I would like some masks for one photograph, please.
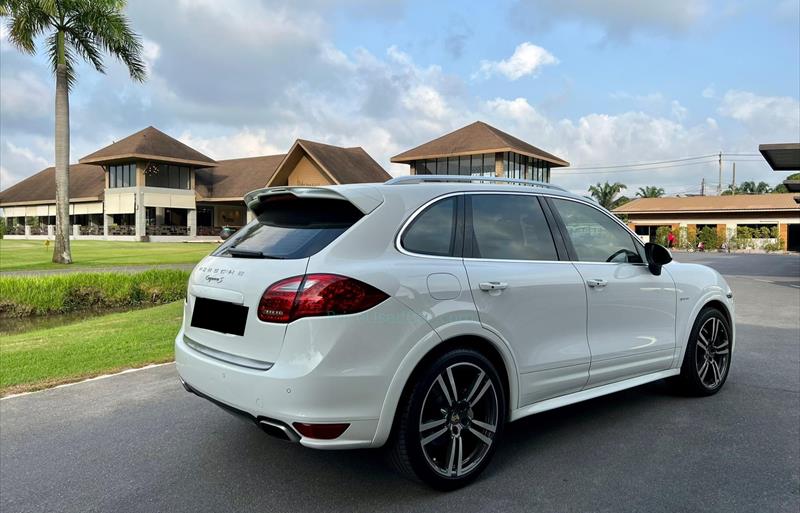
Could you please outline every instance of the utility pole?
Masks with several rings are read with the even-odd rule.
[[[703,196],[705,196],[705,178],[702,178],[701,183],[700,195]]]
[[[731,187],[732,195],[735,195],[736,191],[736,162],[733,162],[732,167],[733,165],[732,176],[732,183]]]
[[[717,194],[721,196],[722,188],[722,154],[720,150],[719,157],[719,177],[717,190]]]

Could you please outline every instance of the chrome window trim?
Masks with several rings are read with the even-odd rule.
[[[442,201],[455,196],[463,195],[464,191],[458,191],[444,194],[431,199],[426,202],[415,210],[406,220],[402,225],[395,238],[395,248],[401,253],[408,256],[449,260],[462,260],[462,257],[431,255],[409,251],[404,248],[401,243],[402,237],[412,222],[424,211],[431,205],[439,201]]]
[[[274,364],[273,362],[267,362],[239,356],[235,355],[208,347],[193,340],[185,334],[183,340],[187,346],[197,352],[214,359],[242,367],[263,371],[269,370]]]
[[[546,197],[571,201],[588,206],[611,219],[632,236],[634,245],[639,244],[639,249],[644,250],[644,245],[635,233],[617,217],[588,200],[562,195],[552,194],[542,191],[504,191],[460,191],[447,193],[436,197],[429,200],[415,210],[402,225],[395,238],[395,248],[401,253],[408,256],[427,258],[451,260],[530,263],[585,263],[607,265],[636,265],[640,266],[647,265],[647,263],[615,262],[598,262],[568,259],[564,260],[521,260],[499,259],[429,255],[412,252],[403,248],[401,241],[403,234],[416,217],[429,206],[438,201],[459,195],[476,195],[480,194],[503,195],[520,195],[538,197]]]

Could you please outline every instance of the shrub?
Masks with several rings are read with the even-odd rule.
[[[145,304],[156,304],[172,302],[184,298],[189,274],[187,271],[158,269],[145,271],[140,273],[74,273],[44,276],[26,276],[0,277],[0,317],[18,317],[68,312],[96,308],[115,308]]]
[[[766,243],[761,247],[767,252],[784,251],[786,246],[785,241],[781,238],[777,236],[775,242],[770,242]]]
[[[703,227],[697,235],[698,242],[703,242],[705,247],[705,251],[710,251],[718,249],[720,247],[720,243],[717,231],[713,228],[707,226]]]
[[[679,249],[687,250],[693,247],[692,241],[690,239],[689,234],[688,227],[684,226],[683,227],[679,227],[678,232],[676,235],[676,244]]]
[[[672,228],[668,226],[659,226],[656,231],[655,238],[655,243],[667,247],[668,245],[668,235]]]

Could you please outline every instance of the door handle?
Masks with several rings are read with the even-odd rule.
[[[589,279],[587,280],[586,281],[587,285],[592,288],[602,288],[606,286],[607,284],[607,280],[601,279]]]
[[[504,282],[490,281],[492,282],[481,282],[478,287],[483,291],[498,291],[503,290],[507,288],[508,284]]]

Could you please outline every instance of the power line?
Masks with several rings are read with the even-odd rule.
[[[702,159],[717,156],[717,154],[708,154],[710,155],[705,155],[657,161],[633,163],[596,166],[571,167],[568,169],[577,169],[581,170],[586,169],[607,169],[625,167],[633,167],[679,162]]]
[[[721,155],[725,160],[748,161],[763,161],[763,158],[747,159],[734,159],[728,157],[761,157],[761,154],[747,153],[717,153],[710,154],[654,161],[619,164],[614,164],[591,166],[579,166],[566,168],[572,170],[600,170],[622,168],[632,168],[647,167],[662,164],[695,161],[706,159],[715,159],[706,162],[715,162]]]
[[[586,169],[584,168],[562,168],[565,173],[569,173],[569,175],[582,175],[605,174],[610,174],[645,171],[652,170],[661,169],[678,168],[690,166],[713,164],[713,161],[707,160],[708,161],[688,162],[684,163],[650,166],[652,167],[642,167],[631,169],[619,169],[615,170],[611,169],[596,171],[586,171],[570,172],[574,169]]]
[[[621,168],[621,169],[609,167],[605,168],[598,168],[594,171],[582,171],[584,169],[596,169],[594,168],[584,168],[580,167],[572,168],[573,167],[560,168],[560,171],[567,172],[571,175],[611,174],[632,172],[686,167],[691,166],[714,164],[717,163],[716,159],[710,159],[708,160],[703,160],[662,165],[656,165],[644,167],[630,168]],[[764,159],[754,159],[750,160],[742,159],[726,159],[730,162],[760,162],[765,164]],[[576,169],[581,171],[573,172]]]

